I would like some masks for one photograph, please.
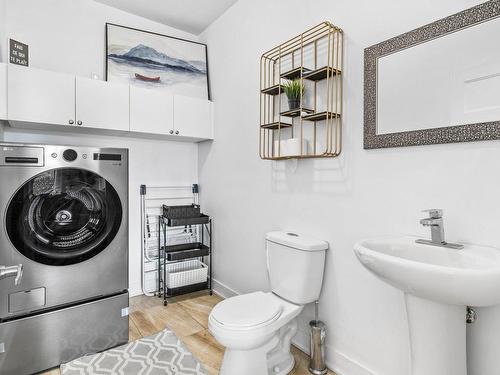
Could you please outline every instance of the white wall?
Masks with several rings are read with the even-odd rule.
[[[5,34],[6,14],[6,1],[8,0],[0,0],[0,62],[5,62],[6,60],[6,52],[7,48],[6,47],[7,39]]]
[[[89,77],[95,71],[103,79],[105,68],[105,23],[110,22],[195,40],[194,36],[89,0],[0,0],[0,47],[6,38],[10,37],[30,45],[30,66],[44,69],[64,72]],[[130,261],[129,270],[131,294],[138,294],[141,290],[140,245],[140,205],[139,184],[162,185],[187,185],[197,182],[197,154],[198,148],[197,144],[138,139],[122,137],[71,135],[60,133],[20,131],[5,126],[3,138],[6,141],[120,147],[130,148],[130,178],[129,182],[130,194],[129,206],[130,214]],[[2,38],[2,2],[6,2],[5,38]]]
[[[6,14],[6,0],[0,0],[0,63],[6,62],[6,57],[7,49],[6,45],[7,43],[7,38],[5,34]],[[0,120],[0,139],[2,139],[5,124],[3,120]]]
[[[320,312],[328,327],[327,362],[341,374],[407,375],[409,371],[407,327],[402,293],[376,279],[360,266],[353,253],[353,243],[362,238],[384,235],[412,234],[427,237],[431,234],[418,224],[421,209],[439,207],[445,210],[446,234],[450,240],[500,246],[498,233],[500,210],[498,200],[500,144],[495,141],[366,151],[362,145],[363,123],[363,51],[365,47],[477,4],[478,0],[409,1],[369,0],[240,0],[201,35],[208,43],[213,96],[217,104],[215,119],[217,140],[213,143],[200,145],[199,174],[203,205],[214,218],[215,246],[215,276],[218,281],[240,293],[267,288],[264,242],[264,232],[279,229],[296,230],[328,240],[330,244]],[[344,150],[340,158],[327,160],[300,160],[296,171],[288,164],[260,160],[258,154],[259,94],[259,59],[263,52],[323,20],[329,20],[345,30],[344,109]],[[308,346],[304,332],[313,313],[310,307],[301,319],[302,334],[298,338],[299,345]]]
[[[90,78],[93,73],[97,73],[102,80],[105,76],[105,23],[108,22],[188,39],[197,40],[193,35],[119,10],[90,0],[0,0],[6,2],[6,11],[5,33],[7,38],[12,38],[29,45],[30,66],[51,70],[70,73]]]

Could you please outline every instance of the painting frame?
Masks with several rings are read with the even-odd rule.
[[[105,27],[105,81],[109,81],[109,35],[110,27],[116,27],[125,29],[130,31],[134,31],[142,33],[148,34],[173,40],[197,45],[204,47],[204,52],[206,75],[207,100],[211,100],[210,77],[209,73],[208,50],[207,44],[200,42],[155,32],[122,25],[109,22],[106,22]]]

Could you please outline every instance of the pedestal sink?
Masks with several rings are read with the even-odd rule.
[[[408,319],[411,356],[411,375],[467,375],[466,356],[466,314],[467,306],[488,306],[500,304],[500,250],[495,248],[471,245],[467,245],[461,250],[452,249],[415,243],[416,237],[399,237],[368,240],[364,240],[355,244],[354,249],[356,255],[363,266],[382,280],[404,292]]]

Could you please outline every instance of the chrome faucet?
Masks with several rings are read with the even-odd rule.
[[[431,227],[431,240],[417,239],[416,242],[422,244],[437,246],[455,249],[461,249],[465,246],[458,244],[445,242],[444,226],[443,217],[443,211],[440,209],[429,209],[422,211],[428,213],[429,217],[420,220],[420,224],[427,227]]]
[[[24,265],[20,264],[19,265],[7,267],[7,266],[0,265],[0,279],[6,278],[9,277],[15,277],[14,281],[15,285],[19,285],[20,282],[23,274],[23,266]]]

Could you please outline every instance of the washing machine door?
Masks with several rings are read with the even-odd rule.
[[[6,229],[10,240],[17,250],[28,258],[36,262],[48,265],[61,266],[69,265],[85,261],[97,255],[109,245],[118,232],[122,219],[122,207],[118,194],[108,181],[94,172],[77,168],[61,168],[46,171],[35,176],[22,185],[14,195],[9,203],[6,214]]]

